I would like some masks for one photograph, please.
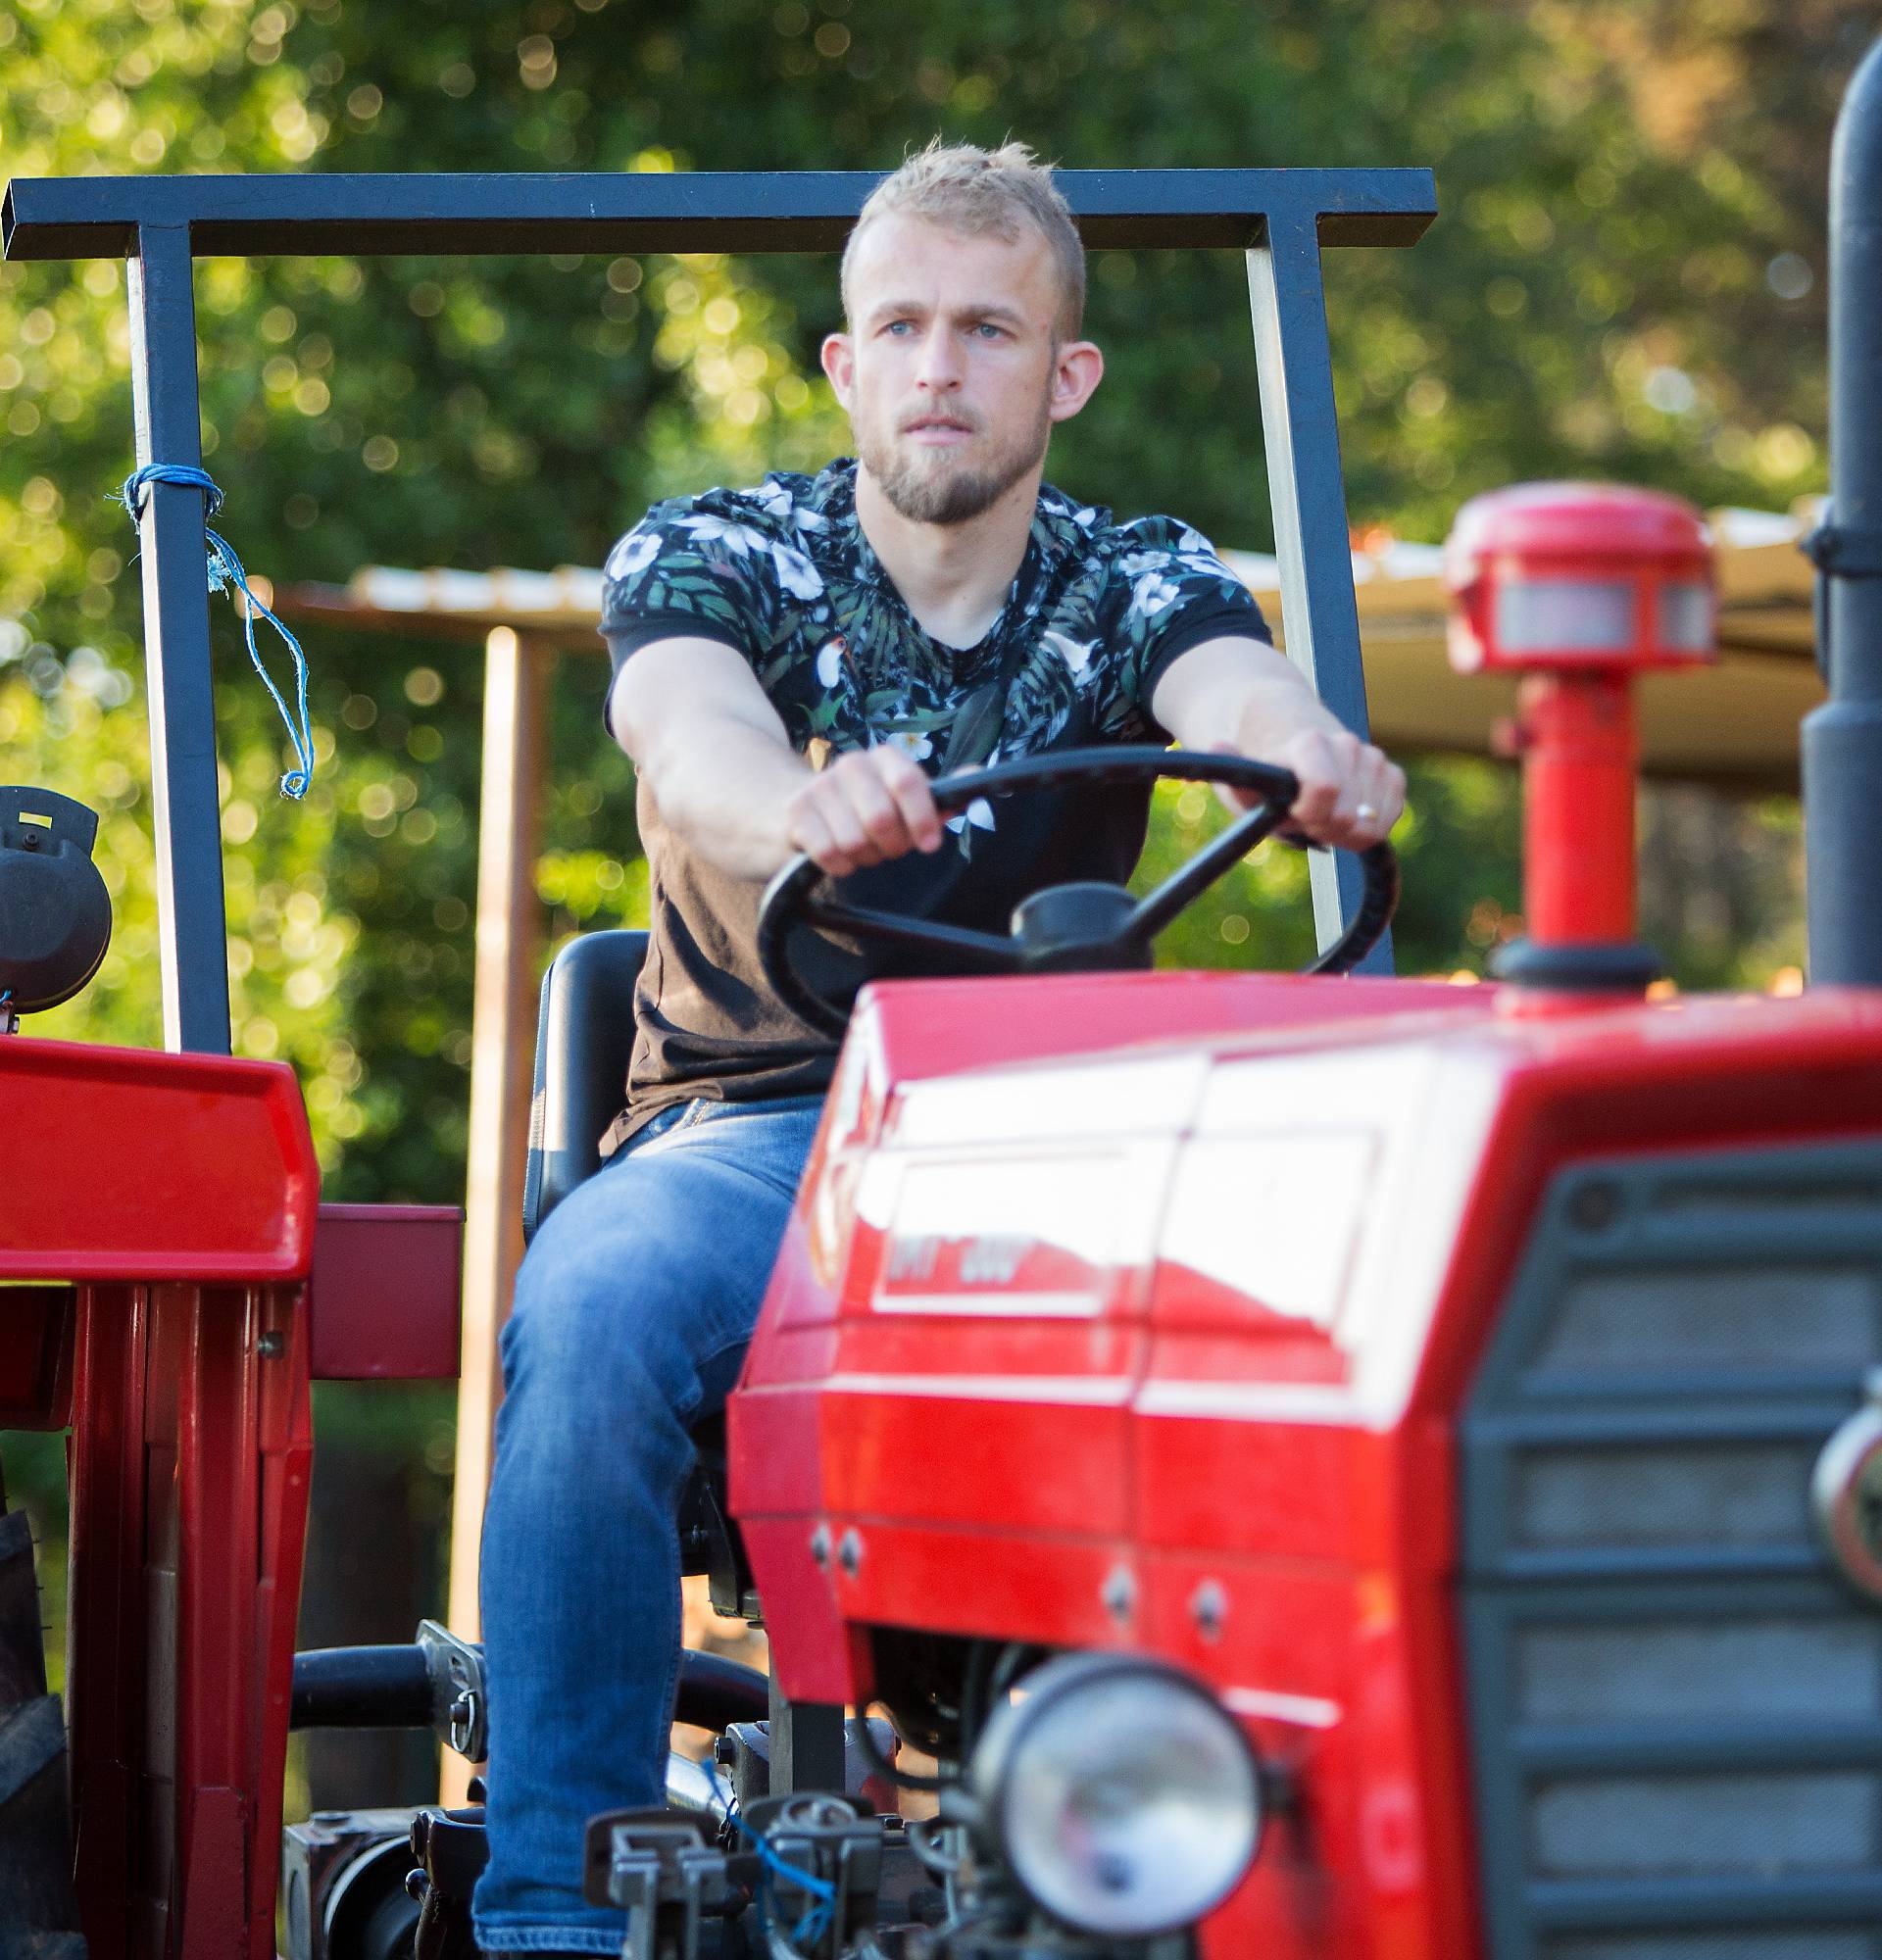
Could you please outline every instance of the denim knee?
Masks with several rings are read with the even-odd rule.
[[[540,1407],[546,1425],[574,1447],[591,1447],[599,1432],[618,1433],[625,1422],[637,1428],[666,1414],[683,1430],[698,1398],[697,1385],[673,1324],[684,1302],[659,1298],[658,1275],[643,1272],[634,1288],[623,1287],[619,1273],[583,1270],[584,1262],[571,1269],[566,1264],[534,1286],[519,1280],[515,1306],[499,1338],[507,1408]]]

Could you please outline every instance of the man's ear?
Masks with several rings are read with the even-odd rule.
[[[819,352],[820,365],[846,412],[851,406],[855,359],[853,339],[846,333],[831,333],[822,340]]]
[[[1049,408],[1050,418],[1056,422],[1069,419],[1083,408],[1097,388],[1105,370],[1101,349],[1091,341],[1075,341],[1062,344],[1057,351]]]

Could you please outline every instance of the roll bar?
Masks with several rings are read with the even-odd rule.
[[[202,465],[192,268],[195,256],[837,251],[877,173],[757,172],[685,173],[198,175],[15,179],[0,205],[0,256],[15,262],[124,256],[128,272],[136,464]],[[1429,170],[1227,170],[1062,171],[1057,177],[1089,247],[1243,249],[1247,265],[1288,654],[1342,722],[1363,737],[1367,726],[1320,261],[1322,245],[1411,245],[1436,213]],[[166,1047],[225,1054],[230,1038],[202,492],[179,484],[154,483],[139,519]],[[1315,924],[1322,948],[1336,939],[1360,899],[1357,860],[1313,854]],[[1390,971],[1389,939],[1366,963]]]

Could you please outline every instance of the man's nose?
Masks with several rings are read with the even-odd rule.
[[[937,327],[925,335],[916,371],[917,384],[938,391],[951,391],[960,387],[964,378],[964,366],[954,334],[944,327]]]

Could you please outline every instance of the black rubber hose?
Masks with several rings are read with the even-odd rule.
[[[430,1728],[433,1692],[424,1650],[415,1643],[310,1650],[295,1654],[290,1710],[290,1728]]]
[[[681,1653],[675,1703],[675,1721],[719,1732],[736,1723],[768,1719],[769,1707],[769,1691],[768,1676],[756,1669],[718,1654],[688,1649]]]
[[[431,1724],[431,1685],[422,1648],[415,1644],[316,1649],[295,1656],[290,1718],[290,1728],[429,1728]],[[762,1672],[717,1654],[688,1650],[682,1653],[676,1695],[675,1720],[719,1732],[736,1722],[765,1720],[768,1712],[768,1683]]]

